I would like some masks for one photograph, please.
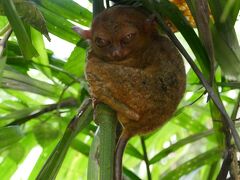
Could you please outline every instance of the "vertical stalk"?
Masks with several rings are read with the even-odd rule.
[[[116,113],[108,106],[105,104],[101,103],[96,106],[95,113],[96,120],[99,124],[100,138],[99,156],[100,174],[100,180],[109,180],[113,179],[114,161],[115,144],[116,136],[116,127],[117,123],[116,118]],[[93,17],[94,17],[102,11],[104,10],[104,0],[93,0]]]
[[[117,123],[116,118],[116,113],[110,107],[102,103],[98,105],[97,106],[95,110],[96,114],[96,121],[99,122],[100,132],[100,148],[99,157],[100,163],[99,161],[100,169],[100,180],[109,180],[113,179],[114,163],[115,142],[116,138],[116,127]]]
[[[141,139],[141,143],[143,151],[144,160],[146,165],[147,174],[148,178],[148,180],[152,180],[150,169],[149,158],[148,160],[146,145],[145,146],[145,141],[144,137],[141,136],[140,139]]]

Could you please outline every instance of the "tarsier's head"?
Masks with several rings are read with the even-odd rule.
[[[148,19],[147,15],[136,8],[123,6],[116,6],[108,9],[99,14],[93,21],[92,26],[90,30],[81,30],[80,34],[84,39],[89,39],[91,43],[91,47],[94,53],[106,61],[119,61],[123,60],[127,57],[130,57],[136,53],[139,52],[147,46],[149,45],[150,40],[152,37],[152,33],[156,31],[156,27],[151,19]]]

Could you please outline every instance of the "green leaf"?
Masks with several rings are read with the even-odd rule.
[[[68,126],[62,138],[57,145],[38,175],[36,179],[54,179],[56,176],[60,168],[68,150],[74,137],[91,122],[92,118],[92,109],[89,105],[86,110],[82,116],[79,116],[83,113],[82,110],[74,117]],[[86,103],[85,101],[81,107],[85,107]]]
[[[51,78],[51,72],[50,68],[46,67],[44,67],[49,65],[49,64],[47,52],[45,48],[45,47],[42,35],[37,31],[35,29],[31,28],[31,36],[33,44],[35,47],[39,55],[38,57],[34,57],[33,60],[35,62],[45,66],[42,66],[34,65],[38,67],[38,69],[42,70],[42,71],[47,77]]]
[[[8,148],[9,152],[8,157],[9,157],[17,163],[20,163],[23,158],[24,158],[25,152],[25,148],[26,147],[22,146],[22,144],[18,143],[18,145],[16,146],[14,145],[13,144],[9,150]]]
[[[67,64],[66,62],[63,69],[68,72],[77,77],[79,77],[84,76],[85,60],[86,53],[85,50],[77,46],[76,46],[72,52],[69,58],[68,59]],[[67,84],[68,84],[73,81],[73,80],[68,77],[64,75],[60,75],[60,79]]]
[[[24,108],[20,110],[13,111],[10,113],[4,116],[0,116],[0,120],[10,120],[17,119],[21,118],[26,117],[29,115],[30,115],[38,110],[41,107],[32,107],[28,108]]]
[[[137,150],[139,149],[136,149],[133,145],[129,144],[128,144],[125,150],[125,152],[133,157],[137,158],[142,160],[143,159],[143,155]]]
[[[30,180],[36,179],[37,176],[42,167],[46,161],[48,157],[51,153],[56,145],[56,143],[57,139],[54,143],[49,144],[49,146],[47,146],[43,147],[43,150],[40,156],[33,169],[31,172],[30,176],[29,177]]]
[[[48,34],[48,30],[47,29],[45,20],[43,16],[39,10],[38,9],[35,3],[31,1],[24,1],[20,3],[18,3],[16,4],[16,8],[19,14],[23,21],[29,24],[39,31],[40,32],[45,35],[45,36],[49,41],[50,39],[50,38]]]
[[[45,7],[47,9],[55,13],[59,16],[61,16],[65,18],[65,19],[69,19],[83,25],[88,26],[90,25],[90,22],[92,18],[92,15],[90,11],[82,7],[75,2],[74,1],[64,0],[58,1],[60,0],[40,0],[41,5]]]
[[[0,32],[2,32],[2,30],[8,23],[8,21],[6,17],[5,16],[1,16],[0,14]],[[1,33],[0,33],[1,36],[3,34]],[[1,8],[1,3],[0,6]],[[1,11],[1,10],[0,9],[0,11]]]
[[[215,132],[212,130],[208,130],[210,131],[207,131],[200,133],[189,136],[181,140],[180,140],[174,144],[170,146],[169,147],[164,149],[149,160],[149,163],[152,164],[153,164],[159,161],[163,158],[167,156],[169,154],[176,151],[180,148],[190,143],[194,143],[193,142],[205,137],[206,137],[213,134]]]
[[[193,171],[194,170],[202,166],[207,164],[211,164],[214,162],[215,162],[221,158],[222,152],[222,151],[217,148],[214,148],[202,154],[201,154],[194,158],[188,161],[177,167],[177,168],[163,176],[159,179],[165,180],[174,179],[178,179],[185,174],[186,174]]]
[[[80,141],[81,140],[74,139],[72,142],[71,147],[75,150],[85,155],[86,156],[88,156],[89,155],[90,147],[86,144]]]
[[[226,1],[226,4],[225,5],[221,16],[220,19],[221,22],[225,22],[228,18],[229,20],[230,18],[231,24],[233,27],[235,23],[239,12],[240,6],[240,1],[236,0],[232,0],[230,1]]]
[[[0,105],[0,109],[7,111],[13,111],[25,108],[26,106],[25,107],[24,103],[14,100],[3,100]]]
[[[145,6],[147,6],[150,11],[154,10],[151,8],[155,8],[158,13],[170,19],[183,36],[192,50],[203,72],[207,79],[209,78],[210,66],[210,61],[204,48],[200,40],[186,19],[178,8],[167,0],[162,0],[159,2],[156,0],[152,1],[150,8],[149,5],[149,1],[146,0],[142,0]]]
[[[179,125],[184,128],[190,130],[188,131],[194,132],[194,133],[203,131],[207,129],[205,126],[198,121],[197,120],[193,120],[193,118],[195,117],[192,117],[188,114],[184,112],[181,112],[183,113],[177,115],[177,116],[173,121],[174,123]],[[192,120],[190,120],[191,118]],[[199,120],[199,117],[198,118]]]
[[[223,22],[221,21],[221,17],[226,6],[227,5],[227,1],[223,0],[218,1],[216,0],[209,0],[209,4],[211,9],[212,14],[214,18],[214,27],[212,28],[213,40],[214,42],[216,59],[221,67],[223,71],[227,76],[226,75],[227,79],[230,74],[230,79],[240,79],[239,73],[240,55],[240,48],[234,27],[234,23],[236,23],[232,21],[237,19],[231,16],[230,16]],[[239,2],[236,7],[239,11],[240,6]],[[232,73],[230,69],[230,68],[232,68]]]
[[[33,132],[36,138],[36,139],[40,145],[44,147],[45,146],[49,145],[49,143],[50,143],[58,137],[60,133],[58,125],[55,124],[57,123],[43,122],[45,123],[38,124],[33,127]]]
[[[141,180],[137,175],[125,167],[123,167],[124,176],[126,176],[132,180]]]
[[[19,126],[11,126],[9,127],[1,127],[0,130],[0,149],[1,149],[7,146],[17,142],[22,138],[24,134],[23,133]]]
[[[58,97],[60,93],[58,87],[52,85],[43,81],[41,81],[28,77],[30,76],[23,75],[19,73],[12,71],[8,70],[4,70],[3,75],[1,88],[8,88],[18,90],[26,91],[38,94],[45,96],[52,97]]]
[[[237,55],[232,48],[228,46],[228,45],[221,36],[221,35],[215,27],[212,27],[213,43],[214,41],[215,55],[216,59],[222,70],[224,75],[229,79],[240,79],[240,60]],[[240,48],[239,49],[240,51]]]
[[[12,0],[2,0],[4,11],[10,23],[17,38],[18,42],[19,45],[23,55],[26,59],[31,59],[32,57],[37,55],[37,53],[31,42],[26,30],[17,12],[14,4]]]
[[[4,68],[6,63],[6,57],[0,57],[0,84],[1,86],[1,81],[3,73]]]
[[[41,6],[38,6],[41,11],[43,14],[46,20],[47,26],[50,32],[55,35],[59,37],[75,44],[79,41],[80,37],[72,30],[72,28],[74,25],[62,17],[56,14]]]

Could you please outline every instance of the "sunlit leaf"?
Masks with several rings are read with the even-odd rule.
[[[22,52],[26,59],[31,59],[32,57],[37,55],[37,53],[33,46],[25,28],[17,12],[14,3],[11,1],[13,0],[2,0],[4,11],[9,21],[18,40],[18,43]]]
[[[23,75],[19,73],[13,72],[15,71],[4,70],[3,74],[2,83],[1,87],[6,88],[31,92],[45,96],[56,97],[60,94],[57,93],[60,93],[57,87],[43,81],[41,81],[28,77],[30,76]]]
[[[172,179],[178,179],[185,174],[186,174],[202,166],[207,164],[211,164],[216,161],[221,157],[222,152],[217,148],[213,149],[212,149],[202,154],[201,154],[194,158],[189,161],[188,161],[183,164],[179,166],[174,170],[161,177],[161,179],[165,180]]]
[[[60,130],[59,132],[59,127],[56,123],[52,123],[44,122],[43,123],[36,125],[33,128],[33,132],[36,138],[36,139],[40,145],[44,147],[50,143],[59,136]]]
[[[49,65],[48,56],[47,51],[46,51],[42,35],[37,31],[35,29],[31,28],[31,36],[33,44],[37,51],[39,55],[38,57],[34,57],[33,60],[33,61],[46,66]],[[51,69],[47,67],[34,65],[36,66],[41,70],[50,78],[51,78]]]
[[[57,1],[59,0],[40,0],[41,5],[50,10],[58,15],[76,22],[83,25],[88,26],[89,26],[92,16],[90,12],[86,9],[82,7],[73,1],[65,0]]]
[[[92,111],[91,107],[88,106],[88,108],[83,115],[82,118],[78,119],[80,118],[77,116],[70,122],[72,124],[69,124],[62,138],[57,145],[54,150],[51,154],[47,161],[38,175],[37,179],[41,179],[52,178],[56,177],[60,167],[61,167],[63,161],[70,145],[73,139],[79,131],[80,131],[88,125],[92,119],[91,117],[92,113]],[[74,128],[71,127],[73,122],[75,126]]]
[[[31,108],[26,108],[19,110],[13,111],[10,113],[4,116],[0,116],[0,120],[9,120],[21,118],[26,117],[29,115],[30,115],[35,112],[35,111],[39,109],[39,107],[29,107]]]
[[[0,127],[0,149],[1,149],[7,146],[17,142],[18,141],[22,138],[24,134],[23,133],[19,126],[12,126],[10,127]]]

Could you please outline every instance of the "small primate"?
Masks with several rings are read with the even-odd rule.
[[[90,40],[90,48],[88,54],[86,68],[86,78],[88,82],[91,97],[98,102],[102,102],[108,105],[117,112],[117,117],[123,128],[122,132],[117,145],[115,157],[115,180],[122,180],[122,158],[125,147],[129,139],[133,136],[146,134],[162,126],[172,115],[176,109],[184,93],[185,89],[186,78],[184,64],[181,56],[171,41],[166,36],[158,34],[156,23],[153,18],[149,18],[147,14],[139,8],[135,8],[127,6],[116,6],[105,10],[96,17],[93,22],[90,30],[75,29],[84,38]]]

